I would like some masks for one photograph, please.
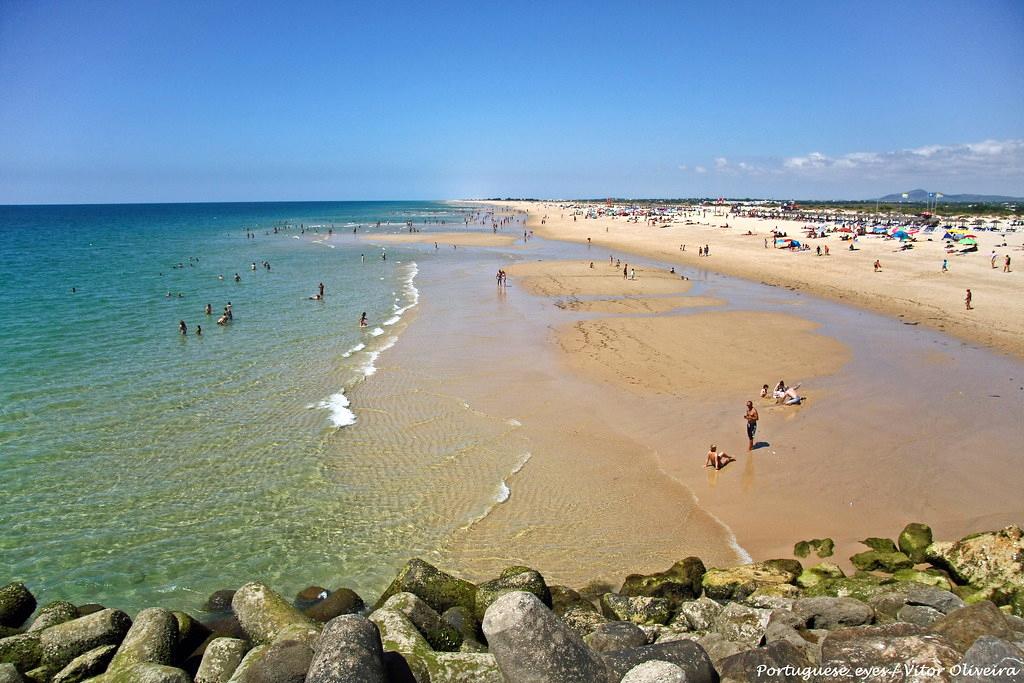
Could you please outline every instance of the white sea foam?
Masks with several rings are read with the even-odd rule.
[[[373,329],[370,333],[371,335],[375,337],[384,334],[384,330],[382,328],[378,327]]]
[[[496,502],[500,504],[506,502],[509,498],[511,494],[511,490],[510,489],[504,480],[500,484],[498,492],[496,498]]]
[[[401,315],[394,315],[383,323],[384,326],[390,326],[395,324],[401,320]]]
[[[509,418],[511,419],[506,420],[506,424],[513,427],[518,427],[523,426],[521,422],[513,418]]]
[[[336,427],[343,427],[356,423],[356,417],[354,413],[350,408],[350,402],[343,389],[317,404],[317,408],[329,410],[330,412],[329,418],[332,424]]]
[[[353,353],[360,351],[366,348],[366,345],[363,343],[358,343],[346,352],[342,354],[342,357],[347,358],[353,355]]]

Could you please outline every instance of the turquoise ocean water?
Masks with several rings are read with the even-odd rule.
[[[194,608],[211,589],[255,578],[291,586],[305,578],[342,578],[361,588],[379,583],[380,555],[405,553],[399,533],[387,547],[388,526],[409,527],[410,519],[383,520],[366,503],[374,498],[356,472],[339,466],[337,452],[326,471],[321,455],[332,436],[354,419],[344,392],[372,379],[377,356],[395,342],[417,300],[415,259],[396,245],[382,261],[381,250],[352,237],[352,228],[397,232],[407,220],[461,227],[468,211],[454,205],[424,202],[284,203],[0,207],[0,371],[0,581],[22,580],[46,600],[99,601],[126,608],[155,604]],[[215,320],[230,301],[235,321],[221,328]],[[322,280],[327,292],[323,302],[309,300]],[[371,325],[361,330],[356,321],[365,310]],[[188,336],[178,334],[179,319],[189,326]],[[215,315],[203,315],[208,302]]]

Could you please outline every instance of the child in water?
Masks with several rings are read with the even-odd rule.
[[[367,327],[368,325],[367,315],[366,312],[363,312],[360,319],[359,324],[360,327],[363,328]]]

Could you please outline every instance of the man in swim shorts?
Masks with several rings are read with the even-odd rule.
[[[756,432],[759,416],[751,401],[747,401],[746,408],[745,418],[747,422],[747,434],[749,443],[748,450],[752,451],[754,447],[754,436]]]

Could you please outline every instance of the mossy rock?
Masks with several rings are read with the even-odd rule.
[[[559,618],[568,611],[576,609],[598,613],[597,607],[591,602],[580,595],[580,593],[568,587],[561,585],[550,585],[549,589],[552,599],[552,609]]]
[[[916,563],[924,562],[926,558],[926,550],[933,541],[932,529],[927,525],[920,523],[909,523],[898,536],[898,546],[900,550]]]
[[[966,605],[976,604],[980,602],[989,601],[998,606],[1003,606],[1010,605],[1017,591],[1016,587],[1008,585],[1000,585],[998,586],[985,586],[973,591],[968,596],[961,596]]]
[[[637,624],[666,624],[671,616],[671,608],[668,600],[661,598],[626,596],[610,593],[601,596],[601,613],[608,619],[618,621],[627,621]]]
[[[462,634],[456,627],[446,621],[422,599],[411,593],[400,593],[390,597],[381,610],[391,610],[399,612],[407,618],[426,640],[433,650],[454,652],[459,650],[462,643]]]
[[[870,550],[855,555],[850,558],[851,563],[858,569],[864,571],[883,571],[892,573],[902,569],[910,569],[915,565],[903,552],[887,552],[875,550]]]
[[[529,568],[517,567],[511,567],[503,572],[498,578],[480,584],[476,587],[475,596],[475,604],[473,613],[477,621],[481,622],[488,607],[498,598],[506,593],[519,591],[531,593],[547,606],[552,607],[552,596],[542,575],[538,572]]]
[[[23,672],[34,668],[40,664],[42,652],[41,642],[41,632],[31,632],[0,639],[0,663],[9,663],[14,665],[18,670]]]
[[[859,542],[868,547],[872,550],[881,553],[889,553],[900,552],[897,546],[891,539],[876,537],[869,537]]]
[[[802,574],[803,567],[797,560],[777,559],[722,569],[714,568],[707,571],[701,581],[706,596],[715,600],[740,600],[746,597],[765,584],[792,583]]]
[[[794,555],[801,558],[807,557],[812,550],[820,558],[824,558],[832,556],[834,552],[834,541],[830,538],[824,538],[822,539],[813,539],[801,541],[794,545]]]
[[[37,604],[36,599],[23,583],[14,582],[0,588],[0,625],[15,628],[20,627],[36,609]]]
[[[925,559],[935,566],[946,570],[959,583],[977,587],[1010,585],[1024,589],[1024,530],[1016,526],[1008,526],[1001,530],[970,535],[955,542],[934,542],[925,550]]]
[[[807,588],[816,585],[825,580],[841,578],[846,577],[841,568],[834,564],[829,562],[822,562],[803,571],[796,581],[796,585],[802,588]]]
[[[908,581],[936,587],[945,590],[951,590],[953,585],[944,572],[934,569],[930,569],[919,571],[911,568],[898,570],[893,573],[893,578],[899,581]]]
[[[421,559],[415,558],[408,561],[378,600],[374,608],[379,609],[391,596],[401,592],[409,592],[418,596],[440,614],[457,604],[474,612],[477,588],[471,583],[455,577],[440,570]]]
[[[707,568],[698,557],[688,557],[677,562],[666,571],[647,575],[635,574],[627,576],[619,592],[621,595],[639,597],[656,597],[668,600],[672,608],[677,609],[683,602],[700,597],[702,590],[702,580]]]
[[[1018,617],[1024,618],[1024,588],[1015,592],[1008,603],[1012,614]]]

